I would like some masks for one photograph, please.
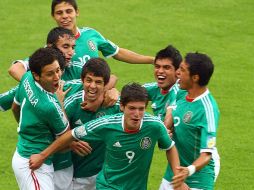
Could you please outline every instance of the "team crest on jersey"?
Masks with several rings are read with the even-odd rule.
[[[183,122],[186,123],[190,123],[190,122],[192,118],[193,113],[191,111],[187,111],[189,112],[186,112],[183,118]]]
[[[150,137],[145,137],[143,138],[142,138],[140,142],[140,146],[142,149],[146,149],[150,148],[150,147],[152,143],[152,141]]]
[[[77,138],[80,138],[86,135],[87,135],[87,133],[84,127],[85,126],[79,126],[81,127],[77,127],[75,131],[75,134]]]
[[[96,114],[96,118],[99,118],[106,115],[106,113],[104,112],[99,112]]]
[[[211,148],[215,147],[216,143],[216,137],[210,136],[208,136],[207,141],[207,147],[209,148]]]
[[[95,51],[96,50],[96,46],[92,40],[89,40],[88,43],[89,48],[93,51]]]

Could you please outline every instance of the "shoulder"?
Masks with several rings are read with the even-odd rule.
[[[72,105],[73,104],[74,104],[82,99],[83,95],[83,90],[79,91],[68,97],[64,100],[64,107],[65,109],[69,107],[68,106]]]
[[[152,83],[147,83],[143,84],[143,87],[148,88],[157,88],[158,86],[159,85],[155,82],[150,82]]]
[[[83,27],[79,29],[79,30],[81,34],[86,33],[93,33],[100,34],[98,31],[93,28],[89,27]]]
[[[145,113],[143,120],[146,124],[147,123],[154,124],[152,123],[156,124],[160,124],[164,125],[160,118],[156,116],[152,115],[149,113]]]

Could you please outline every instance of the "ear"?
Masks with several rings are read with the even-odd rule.
[[[77,9],[76,14],[77,18],[79,15],[79,9]]]
[[[39,81],[40,77],[37,73],[33,72],[32,71],[33,78],[34,76],[35,81]]]
[[[194,75],[193,74],[192,79],[195,83],[198,83],[199,79],[199,75]]]

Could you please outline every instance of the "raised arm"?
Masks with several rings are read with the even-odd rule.
[[[154,57],[151,56],[147,56],[139,54],[136,53],[127,49],[121,48],[119,48],[119,50],[117,54],[113,56],[114,59],[125,62],[135,64],[153,64],[154,61]]]
[[[23,64],[24,63],[22,63],[18,61],[16,63],[11,65],[11,66],[8,70],[8,72],[15,80],[20,81],[22,77],[25,73],[27,71]]]

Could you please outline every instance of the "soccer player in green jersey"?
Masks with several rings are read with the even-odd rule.
[[[58,50],[63,54],[65,59],[65,63],[60,62],[60,67],[62,71],[65,69],[74,53],[75,41],[75,40],[74,36],[70,30],[60,27],[56,27],[51,30],[48,34],[47,39],[47,46],[50,47],[54,48]],[[10,90],[4,93],[0,93],[0,111],[6,111],[10,109],[14,99],[17,88],[18,87],[15,87]],[[75,91],[77,92],[82,86],[81,81],[79,84],[67,85],[66,85],[65,89],[66,91],[67,87],[72,87],[70,91]],[[28,59],[23,61],[19,60],[20,64],[24,64],[24,67],[29,67],[28,64]]]
[[[93,58],[89,60],[83,67],[81,78],[84,88],[82,91],[80,91],[65,99],[65,108],[67,116],[70,122],[70,125],[72,129],[88,122],[94,119],[107,115],[111,115],[120,112],[120,107],[119,103],[116,103],[112,106],[108,107],[104,107],[102,104],[104,100],[104,95],[105,87],[109,81],[110,75],[110,69],[106,61],[100,58]],[[72,158],[74,169],[73,189],[78,190],[86,189],[87,190],[95,190],[96,188],[95,183],[97,175],[101,169],[104,159],[105,146],[102,142],[98,141],[94,141],[89,143],[89,144],[93,150],[90,155],[84,156],[80,156],[81,151],[78,144],[84,141],[79,141],[74,144],[78,153],[73,153]],[[73,144],[71,148],[74,148]]]
[[[52,159],[50,156],[46,161],[45,159],[42,167],[38,170],[32,172],[29,168],[29,159],[32,154],[39,153],[50,145],[54,140],[56,136],[59,136],[66,132],[69,128],[69,124],[67,119],[56,96],[55,92],[59,87],[61,72],[57,54],[57,51],[51,48],[40,48],[31,55],[29,62],[31,72],[27,72],[22,78],[15,96],[14,102],[12,108],[15,118],[19,122],[18,133],[18,139],[17,148],[13,156],[12,165],[16,179],[20,189],[24,190],[47,189],[54,189],[53,176],[53,171]]]
[[[182,97],[177,97],[176,108],[173,110],[172,115],[174,122],[174,129],[173,138],[176,144],[179,154],[181,166],[186,166],[187,168],[178,167],[178,170],[185,171],[185,175],[181,176],[173,177],[173,174],[170,168],[168,167],[161,185],[160,190],[165,190],[172,189],[169,183],[172,179],[176,181],[188,176],[184,182],[192,189],[199,190],[204,189],[209,190],[213,189],[215,176],[214,169],[214,163],[212,157],[212,153],[216,144],[216,133],[218,125],[219,115],[219,110],[216,102],[207,87],[209,81],[214,71],[214,67],[211,59],[207,55],[199,53],[188,53],[185,58],[185,60],[181,63],[178,71],[177,72],[179,79],[180,88],[186,91],[186,93],[178,93]]]
[[[49,147],[39,154],[32,155],[30,158],[30,167],[33,171],[40,167],[44,160],[53,153],[61,149],[72,142],[75,139],[87,141],[96,140],[104,143],[106,148],[105,160],[104,162],[102,171],[98,175],[96,183],[96,189],[139,190],[147,190],[147,180],[150,166],[155,145],[158,141],[158,146],[166,151],[167,158],[174,172],[177,173],[176,169],[179,165],[178,154],[173,142],[168,135],[165,127],[161,120],[149,114],[145,113],[148,97],[146,90],[138,84],[133,83],[124,86],[121,92],[120,106],[123,113],[115,114],[110,116],[106,116],[87,123],[74,129],[58,139]],[[178,181],[175,185],[180,185],[183,183]]]
[[[106,57],[112,57],[117,60],[126,62],[131,63],[148,63],[152,64],[154,59],[153,57],[149,56],[141,55],[126,49],[120,48],[116,45],[102,36],[99,32],[94,29],[88,27],[80,28],[77,27],[76,19],[79,14],[79,10],[77,4],[75,0],[53,0],[51,6],[51,14],[53,18],[56,22],[58,26],[71,30],[75,36],[76,39],[75,54],[72,58],[71,65],[78,67],[81,69],[84,64],[91,58],[99,56],[99,51]],[[24,66],[21,64],[13,64],[9,70],[9,72],[13,77],[15,74],[17,79],[21,77],[24,73]],[[80,75],[76,75],[74,79],[79,79]]]
[[[156,54],[154,64],[154,76],[156,80],[156,83],[148,83],[143,85],[146,89],[148,93],[148,97],[151,102],[151,106],[154,114],[155,115],[161,118],[162,122],[164,119],[168,106],[170,106],[174,103],[179,87],[177,83],[176,84],[177,79],[176,72],[182,60],[182,57],[180,53],[176,48],[171,45],[168,45],[167,47],[161,50]]]

